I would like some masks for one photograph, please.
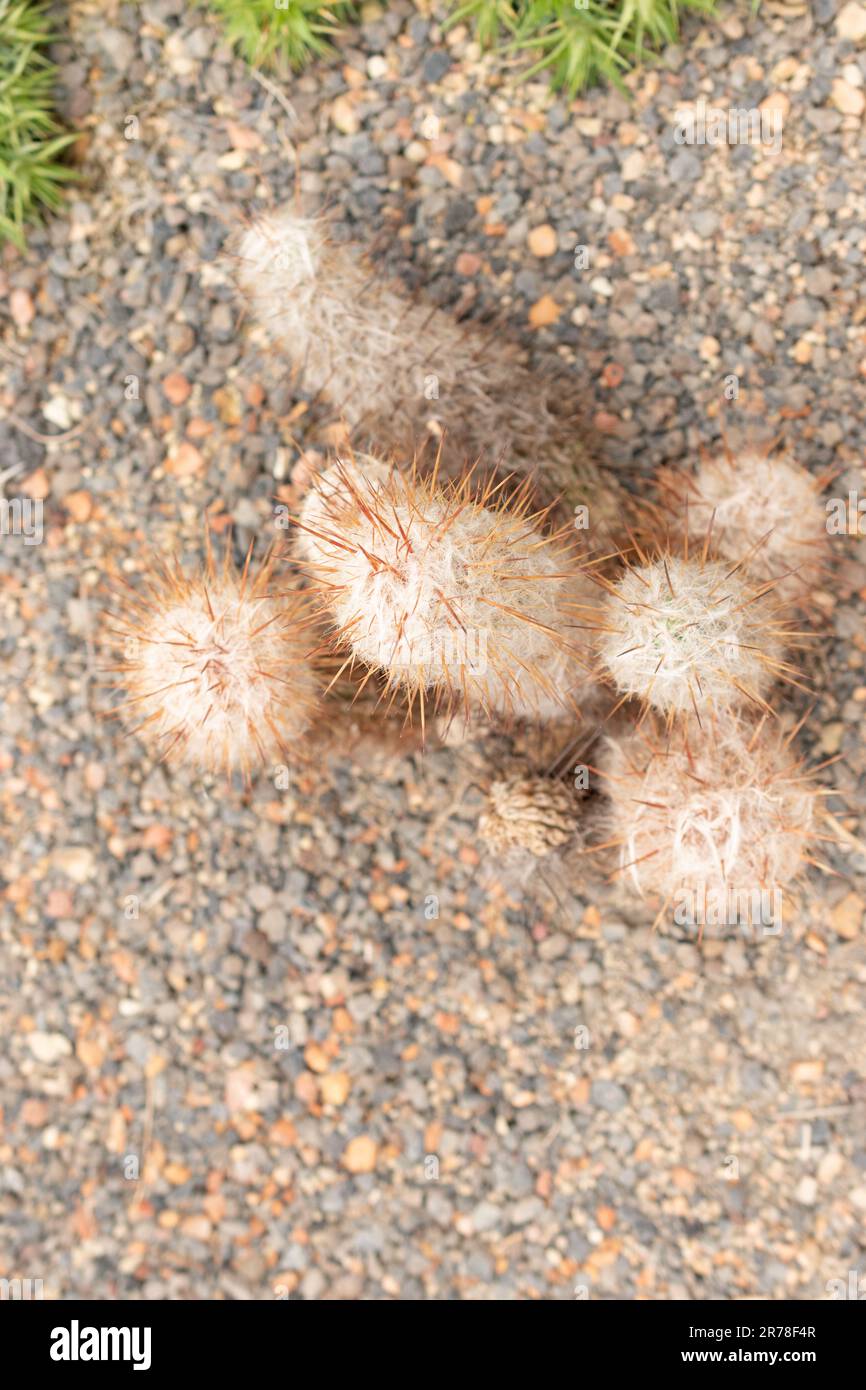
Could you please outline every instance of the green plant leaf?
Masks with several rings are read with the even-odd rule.
[[[508,53],[526,53],[532,60],[521,76],[527,79],[546,71],[553,87],[562,89],[571,97],[601,79],[622,87],[624,74],[652,53],[679,39],[680,12],[693,11],[712,16],[719,7],[719,0],[459,0],[446,22],[446,27],[464,21],[473,23],[475,35],[482,47],[500,46]]]
[[[483,48],[488,49],[495,46],[504,32],[514,33],[518,22],[518,0],[463,0],[445,22],[445,29],[466,21],[472,21],[475,37]]]
[[[24,222],[37,220],[43,210],[60,206],[62,185],[79,177],[77,173],[57,158],[76,138],[74,134],[61,133],[53,108],[54,66],[41,50],[55,37],[44,5],[33,0],[0,0],[0,243],[7,239],[21,249],[25,247]]]
[[[221,17],[226,38],[230,46],[238,49],[251,65],[283,72],[300,70],[314,57],[323,57],[333,52],[331,41],[339,32],[341,20],[352,13],[356,7],[351,3],[322,4],[320,0],[210,0],[210,8]]]

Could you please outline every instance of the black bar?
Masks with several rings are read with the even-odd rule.
[[[38,1371],[52,1383],[129,1375],[143,1384],[145,1377],[184,1372],[250,1377],[281,1366],[292,1379],[317,1344],[330,1380],[343,1353],[357,1374],[375,1374],[372,1336],[381,1334],[377,1314],[364,1313],[364,1323],[333,1308],[291,1307],[304,1300],[290,1298],[255,1302],[46,1302],[10,1299],[0,1302],[0,1328],[22,1369]],[[862,1300],[857,1286],[855,1299],[836,1289],[826,1302],[770,1302],[686,1303],[598,1300],[581,1295],[552,1301],[572,1304],[565,1312],[541,1315],[543,1321],[525,1327],[555,1339],[545,1345],[545,1358],[560,1348],[570,1356],[577,1377],[594,1365],[612,1373],[677,1374],[692,1380],[711,1370],[756,1372],[770,1377],[796,1368],[826,1378],[858,1363],[864,1332],[863,1309],[839,1305]],[[522,1331],[512,1323],[501,1326],[485,1307],[480,1326],[477,1313],[453,1328],[461,1336],[460,1367],[465,1372],[468,1362],[489,1373]],[[388,1342],[391,1368],[412,1369],[417,1353]],[[424,1342],[424,1368],[431,1366],[430,1345],[442,1347],[443,1366],[455,1370],[455,1349],[450,1342]],[[405,1315],[390,1313],[388,1328],[392,1337],[407,1327]],[[346,1341],[332,1337],[335,1320],[340,1327],[349,1318]],[[434,1313],[429,1332],[441,1330],[441,1313]],[[90,1359],[93,1350],[103,1359]]]

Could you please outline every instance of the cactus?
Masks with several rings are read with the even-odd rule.
[[[710,533],[715,554],[740,565],[754,582],[775,581],[777,595],[807,606],[810,594],[826,569],[829,553],[826,514],[819,497],[823,483],[788,456],[775,456],[749,448],[737,453],[725,448],[723,454],[703,459],[694,475],[667,471],[658,478],[668,520],[673,501],[676,528],[688,533],[690,541],[701,545]]]
[[[574,791],[561,781],[550,777],[523,774],[497,780],[490,786],[484,810],[479,818],[478,835],[495,855],[524,851],[536,858],[544,858],[567,845],[577,843],[579,835],[579,801]]]
[[[179,566],[152,557],[141,592],[125,584],[109,634],[117,657],[112,682],[126,697],[116,713],[165,760],[228,775],[237,769],[248,779],[253,767],[291,759],[314,711],[319,681],[308,658],[310,610],[304,594],[274,587],[272,557],[268,557],[253,571],[250,552],[241,573],[234,567],[228,546],[223,564],[217,565],[208,543],[206,565],[189,578]]]
[[[409,295],[403,287],[376,274],[357,248],[330,242],[323,221],[301,217],[287,207],[257,221],[237,241],[237,281],[265,341],[287,354],[309,393],[326,395],[351,430],[354,443],[410,455],[431,435],[444,443],[443,467],[454,473],[479,456],[510,471],[534,474],[547,499],[560,494],[569,510],[586,507],[580,518],[594,536],[620,523],[628,495],[591,457],[585,421],[574,400],[574,384],[563,376],[555,380],[531,371],[520,349]]]
[[[283,350],[307,392],[329,397],[357,441],[375,440],[376,456],[347,454],[315,481],[300,510],[297,549],[346,670],[362,666],[392,704],[401,695],[424,727],[428,702],[439,713],[550,724],[601,709],[599,678],[645,706],[638,728],[606,740],[600,769],[608,782],[611,840],[619,849],[619,874],[664,912],[678,893],[790,892],[806,863],[817,820],[817,792],[789,748],[794,736],[767,722],[770,688],[778,681],[803,688],[786,652],[804,637],[788,616],[822,572],[827,535],[816,482],[792,460],[751,451],[703,460],[695,476],[660,475],[659,488],[676,509],[646,506],[647,528],[631,538],[619,577],[581,558],[577,528],[551,525],[555,503],[532,514],[529,477],[507,497],[500,482],[478,483],[465,461],[481,457],[540,481],[609,532],[631,516],[622,491],[593,461],[572,395],[533,373],[514,346],[491,347],[481,334],[374,274],[357,248],[333,245],[322,223],[283,210],[249,228],[238,245],[239,281],[264,342]],[[559,781],[527,769],[493,780],[478,835],[496,853],[560,869],[582,838],[573,796]],[[419,470],[417,447],[430,437],[438,442],[436,466],[426,479]],[[406,472],[389,460],[413,458]]]
[[[609,799],[604,845],[617,847],[617,872],[644,898],[661,907],[660,916],[680,894],[708,895],[723,903],[733,895],[777,888],[783,895],[791,893],[798,876],[809,861],[810,840],[817,838],[818,800],[821,794],[790,747],[799,726],[787,734],[764,717],[754,725],[727,715],[700,727],[694,719],[684,721],[670,741],[657,723],[648,720],[643,729],[605,740],[599,770],[606,780]]]
[[[440,483],[436,472],[424,479],[415,468],[404,475],[375,459],[363,458],[338,463],[319,478],[307,497],[299,518],[302,558],[349,663],[359,660],[384,674],[393,699],[402,691],[412,712],[417,701],[423,727],[428,691],[437,710],[526,719],[577,716],[595,691],[585,630],[594,623],[596,590],[588,571],[576,558],[572,527],[551,535],[544,532],[545,513],[531,513],[526,483],[504,497],[502,485],[475,483],[471,472],[458,482]]]
[[[782,658],[785,646],[797,639],[769,585],[750,586],[735,565],[701,556],[689,558],[667,552],[651,557],[640,551],[640,563],[627,568],[617,583],[606,583],[608,594],[598,648],[603,669],[622,695],[636,697],[670,718],[687,712],[734,707],[747,703],[769,710],[765,694],[777,678],[797,685],[794,668]]]

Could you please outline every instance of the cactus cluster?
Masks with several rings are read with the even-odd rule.
[[[375,275],[359,250],[331,242],[323,222],[284,210],[251,224],[235,245],[237,276],[259,338],[283,357],[306,391],[330,399],[350,436],[308,488],[296,516],[291,557],[268,558],[256,572],[208,560],[193,577],[166,565],[120,606],[118,681],[126,700],[121,713],[163,755],[227,773],[290,758],[329,696],[319,652],[361,691],[371,687],[425,731],[431,714],[513,730],[542,725],[599,738],[598,767],[606,794],[592,845],[592,815],[567,783],[532,766],[492,779],[478,834],[495,854],[582,856],[589,848],[615,854],[613,876],[664,914],[678,895],[792,888],[810,854],[819,796],[776,716],[776,691],[803,682],[792,656],[805,639],[802,612],[826,561],[826,539],[816,481],[792,459],[747,449],[701,460],[693,473],[660,473],[655,495],[638,508],[592,455],[578,405],[556,398],[513,348],[491,351],[480,333]],[[588,510],[588,533],[563,514],[556,493]]]
[[[608,796],[604,816],[609,845],[617,850],[617,874],[663,915],[676,900],[727,905],[724,911],[767,893],[789,898],[817,831],[820,791],[790,750],[791,735],[782,735],[777,694],[784,685],[809,689],[791,656],[809,640],[801,609],[808,608],[811,589],[826,564],[826,538],[813,479],[798,465],[747,449],[738,455],[726,449],[723,457],[702,461],[694,475],[662,473],[657,486],[663,505],[650,503],[646,510],[649,546],[632,538],[623,575],[609,586],[599,653],[603,672],[622,698],[639,698],[645,712],[636,729],[604,740],[599,760]]]

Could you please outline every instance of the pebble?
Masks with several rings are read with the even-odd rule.
[[[833,908],[830,917],[832,927],[837,935],[847,940],[854,940],[859,936],[866,911],[866,902],[857,892],[850,892]]]
[[[32,322],[35,315],[35,307],[31,296],[26,289],[17,288],[12,290],[9,296],[9,310],[14,323],[20,328],[25,328]]]
[[[842,1172],[845,1166],[843,1156],[837,1151],[828,1151],[821,1159],[818,1165],[817,1174],[818,1182],[823,1185],[827,1185],[833,1182]]]
[[[93,512],[93,500],[90,494],[84,490],[76,490],[66,494],[63,500],[65,507],[73,521],[82,524],[89,520]]]
[[[63,395],[58,393],[50,397],[42,408],[42,414],[49,423],[55,425],[61,431],[69,430],[73,424],[73,416],[71,402]]]
[[[348,1098],[351,1087],[351,1082],[347,1072],[333,1072],[322,1076],[320,1083],[320,1090],[323,1102],[336,1106],[342,1106]]]
[[[352,1139],[347,1146],[343,1154],[342,1164],[351,1174],[364,1174],[375,1170],[378,1154],[378,1147],[376,1143],[370,1136],[362,1135]]]
[[[184,404],[190,396],[192,388],[190,383],[181,372],[173,372],[163,378],[162,387],[164,393],[171,404],[178,406]]]
[[[533,328],[540,328],[554,324],[559,318],[561,314],[561,308],[556,302],[551,295],[544,295],[531,306],[529,313],[529,322]]]
[[[78,884],[84,884],[94,875],[96,867],[95,857],[92,850],[84,846],[74,846],[56,850],[52,856],[53,864],[58,870]]]
[[[846,115],[861,116],[866,106],[866,96],[859,86],[853,86],[843,78],[836,78],[832,85],[831,99],[836,109]]]
[[[192,477],[204,470],[204,460],[200,451],[188,441],[182,441],[166,460],[164,466],[166,472],[171,476],[181,479]]]
[[[72,1054],[72,1045],[67,1037],[60,1033],[49,1033],[37,1030],[29,1034],[28,1043],[30,1050],[37,1061],[47,1065],[52,1065]]]
[[[287,931],[287,919],[284,909],[277,905],[266,906],[259,919],[259,925],[260,929],[267,939],[276,944],[284,939]]]
[[[482,264],[481,258],[474,254],[469,252],[461,252],[455,262],[455,269],[458,274],[468,277],[473,277],[481,270]]]
[[[840,38],[857,42],[866,38],[866,8],[853,0],[849,0],[837,14],[835,22],[836,30]]]
[[[795,1200],[804,1206],[811,1206],[815,1205],[818,1195],[818,1185],[816,1179],[811,1176],[806,1176],[801,1179],[796,1189],[795,1196]]]
[[[638,180],[644,175],[646,168],[646,156],[639,150],[632,150],[623,161],[621,167],[622,178],[626,182],[632,182]]]
[[[425,82],[434,83],[439,82],[448,71],[451,66],[451,57],[440,50],[435,50],[425,59],[422,70],[422,78]]]
[[[611,1113],[615,1113],[623,1109],[628,1104],[628,1097],[626,1091],[618,1084],[614,1082],[601,1080],[593,1083],[591,1089],[591,1101],[593,1105]]]
[[[502,1213],[499,1207],[489,1202],[480,1202],[471,1214],[471,1229],[477,1233],[482,1233],[496,1229],[502,1221]]]
[[[691,150],[681,149],[674,157],[670,164],[669,174],[671,182],[675,184],[681,181],[693,181],[699,179],[703,172],[703,164],[701,158]]]
[[[543,224],[534,228],[530,231],[527,239],[529,248],[533,255],[539,258],[546,258],[554,255],[558,248],[558,243],[556,233],[553,227],[548,224]]]

